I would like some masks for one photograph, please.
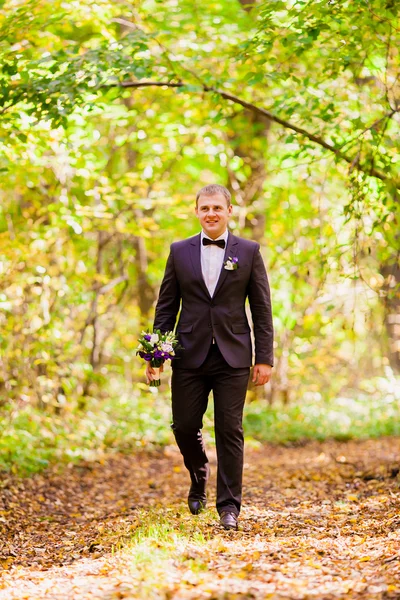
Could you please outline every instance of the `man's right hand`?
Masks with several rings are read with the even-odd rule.
[[[147,384],[149,384],[154,378],[155,380],[154,373],[155,373],[154,369],[151,365],[150,362],[147,362],[146,370],[146,374]],[[163,366],[162,364],[159,368],[161,374],[163,371]]]

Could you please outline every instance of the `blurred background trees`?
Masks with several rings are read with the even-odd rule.
[[[138,5],[122,0],[45,1],[3,0],[0,4],[0,154],[1,158],[0,215],[0,382],[2,407],[34,405],[59,415],[72,406],[88,410],[91,399],[111,396],[117,388],[145,393],[143,370],[134,352],[141,329],[151,326],[155,303],[170,243],[198,232],[193,208],[197,189],[215,181],[231,189],[236,207],[230,230],[260,242],[270,276],[276,332],[276,365],[272,387],[262,392],[268,401],[297,403],[306,397],[317,401],[363,392],[383,394],[385,380],[393,387],[400,370],[399,159],[399,20],[395,4],[389,0],[261,2],[222,0],[199,4],[183,0],[148,0]]]

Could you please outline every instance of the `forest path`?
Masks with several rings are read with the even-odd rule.
[[[215,456],[211,458],[212,475],[209,488],[209,508],[199,517],[190,516],[186,506],[188,477],[175,446],[150,453],[106,456],[103,461],[57,469],[23,480],[7,475],[0,480],[0,564],[3,568],[0,580],[0,599],[111,600],[126,598],[188,599],[274,598],[278,599],[333,598],[400,598],[400,482],[398,473],[400,452],[400,438],[385,439],[353,442],[312,442],[300,447],[263,446],[246,450],[244,478],[244,500],[239,532],[226,532],[219,526],[215,507]]]

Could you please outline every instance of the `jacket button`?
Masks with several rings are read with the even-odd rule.
[[[211,307],[214,307],[215,305],[212,301],[210,304]]]
[[[212,324],[210,323],[208,323],[208,327],[211,328],[212,326]]]

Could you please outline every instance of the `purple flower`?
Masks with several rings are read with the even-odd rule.
[[[238,257],[228,257],[228,259],[224,264],[224,269],[231,271],[237,270],[239,266],[238,263]]]
[[[162,365],[168,360],[172,360],[176,358],[175,351],[181,349],[176,338],[172,332],[161,333],[160,330],[157,330],[153,333],[142,331],[139,341],[139,346],[136,351],[136,354],[140,356],[140,358],[154,365]]]
[[[152,358],[152,354],[141,351],[138,351],[139,356],[145,360],[147,361],[151,361],[153,357]]]

